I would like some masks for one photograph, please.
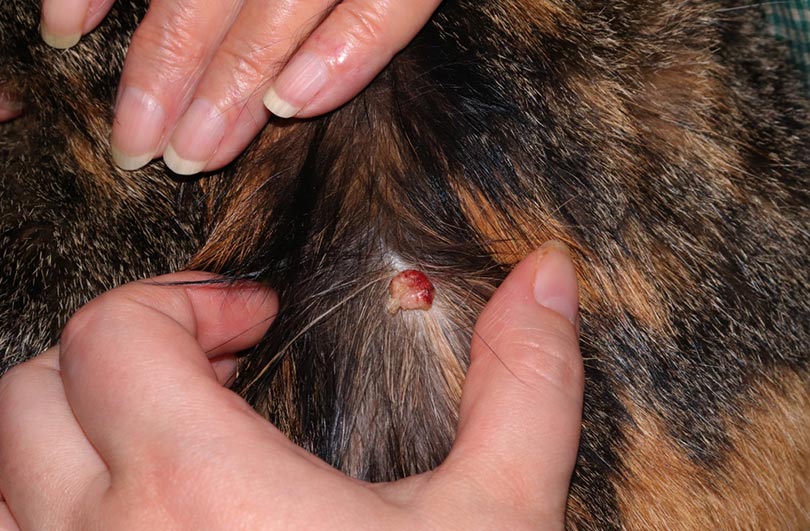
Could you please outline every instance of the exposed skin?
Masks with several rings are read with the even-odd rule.
[[[278,308],[275,294],[258,286],[170,286],[138,281],[107,293],[84,307],[70,320],[57,346],[10,371],[0,382],[0,529],[135,529],[196,528],[372,529],[562,529],[568,487],[576,456],[581,420],[583,372],[577,341],[577,279],[566,248],[552,242],[520,263],[496,292],[477,322],[455,444],[445,462],[433,471],[393,483],[372,485],[353,480],[295,445],[224,385],[233,375],[235,364],[230,354],[258,342]],[[157,278],[164,282],[208,279],[210,274],[187,272]]]
[[[18,102],[15,98],[3,92],[0,86],[0,122],[9,120],[19,116],[22,110],[22,104]]]
[[[230,0],[219,2],[196,0],[155,0],[134,36],[122,75],[111,142],[115,161],[123,169],[136,169],[161,155],[172,170],[183,175],[217,169],[232,161],[250,142],[270,118],[270,111],[281,117],[312,117],[338,108],[360,92],[425,24],[441,0],[272,0]],[[41,30],[46,43],[63,49],[74,45],[100,22],[113,4],[112,0],[43,0]]]

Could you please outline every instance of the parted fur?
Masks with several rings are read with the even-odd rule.
[[[568,529],[810,529],[810,191],[810,108],[781,48],[766,34],[761,8],[738,1],[446,0],[424,30],[360,96],[331,115],[307,121],[273,121],[240,159],[220,172],[181,183],[159,161],[138,172],[120,172],[110,161],[108,141],[115,90],[128,39],[148,2],[119,0],[102,26],[69,51],[50,50],[38,38],[36,0],[0,3],[0,82],[26,95],[26,114],[0,128],[3,185],[0,189],[0,368],[32,356],[57,340],[60,328],[78,305],[116,284],[189,266],[267,282],[279,291],[282,306],[277,321],[260,346],[243,357],[235,388],[294,440],[354,476],[385,481],[427,469],[442,461],[452,440],[474,318],[513,264],[550,237],[563,240],[573,249],[581,283],[582,345],[587,379],[582,443],[570,494]],[[389,315],[385,310],[387,282],[399,271],[414,268],[427,273],[436,287],[433,309]]]

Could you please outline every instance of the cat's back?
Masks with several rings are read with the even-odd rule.
[[[548,238],[563,240],[573,249],[581,283],[582,346],[587,378],[582,444],[571,492],[568,526],[579,529],[804,529],[810,527],[810,312],[808,306],[810,116],[800,85],[765,29],[761,11],[733,2],[446,1],[422,33],[359,98],[329,116],[307,122],[274,122],[238,163],[194,183],[175,183],[160,162],[132,174],[115,169],[108,155],[110,109],[127,39],[146,2],[119,2],[107,23],[74,50],[59,53],[39,43],[33,5],[0,3],[0,77],[27,93],[28,114],[0,128],[4,180],[0,195],[0,347],[4,365],[34,354],[56,339],[63,321],[82,301],[119,282],[178,268],[185,264],[265,280],[280,290],[283,314],[262,345],[243,362],[236,388],[298,442],[354,476],[389,480],[437,465],[451,442],[472,324],[488,296],[514,263]],[[436,302],[431,310],[390,316],[385,308],[387,282],[402,268],[420,269],[434,281]]]

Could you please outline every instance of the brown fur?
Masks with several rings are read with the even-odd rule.
[[[802,529],[807,523],[808,440],[810,232],[810,110],[782,50],[765,34],[761,11],[730,0],[606,2],[579,0],[447,0],[420,35],[365,92],[342,109],[313,121],[273,121],[242,157],[223,170],[194,181],[175,182],[160,162],[136,172],[120,172],[110,163],[107,141],[112,101],[129,35],[147,5],[141,0],[121,0],[103,25],[67,53],[49,49],[38,40],[35,2],[0,3],[0,79],[26,96],[26,115],[0,128],[0,155],[5,171],[0,197],[0,369],[33,355],[55,340],[67,317],[85,300],[121,282],[186,266],[264,281],[280,290],[281,313],[262,344],[243,358],[235,388],[294,440],[353,476],[385,481],[430,468],[443,460],[453,436],[472,323],[511,266],[549,237],[563,240],[572,248],[582,288],[582,343],[587,383],[580,456],[570,492],[568,529]],[[437,289],[431,311],[386,313],[386,287],[397,271],[414,268],[426,272]]]
[[[619,481],[618,499],[627,529],[651,529],[686,530],[707,529],[764,530],[810,529],[810,386],[795,373],[774,374],[774,381],[760,383],[755,393],[757,404],[742,404],[739,418],[729,419],[727,428],[732,445],[722,462],[710,472],[692,462],[669,436],[653,413],[633,410],[636,405],[628,404],[635,426],[629,430],[622,477]]]

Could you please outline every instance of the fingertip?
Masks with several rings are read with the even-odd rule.
[[[227,354],[218,356],[210,360],[212,368],[220,384],[224,386],[229,387],[233,382],[237,369],[237,362],[235,356],[231,354]]]
[[[244,281],[232,283],[228,282],[203,285],[186,285],[186,293],[193,306],[198,329],[197,338],[209,357],[241,351],[255,345],[264,335],[277,314],[278,308],[278,300],[276,292],[261,283]]]
[[[536,362],[547,354],[552,353],[567,376],[569,363],[577,374],[582,363],[578,347],[578,280],[570,252],[561,241],[549,241],[517,264],[494,294],[482,312],[475,326],[475,335],[472,352],[473,359],[484,358],[489,362],[502,361],[500,352],[495,351],[494,345],[506,350],[503,356],[519,358],[524,352],[536,351],[544,356],[537,357],[531,356],[526,360]],[[556,373],[545,375],[550,382],[559,382],[563,375]],[[572,378],[574,384],[580,383],[581,378]],[[493,338],[491,343],[487,338]]]
[[[217,147],[212,157],[205,166],[204,171],[215,171],[231,163],[250,145],[256,135],[264,126],[270,118],[270,113],[259,98],[251,98],[245,105],[233,123],[229,126],[229,130]]]
[[[272,114],[280,118],[290,118],[296,115],[301,110],[301,106],[294,105],[281,98],[276,92],[274,88],[270,87],[265,94],[263,98],[263,104]]]
[[[326,73],[321,80],[314,76],[308,78],[316,81],[302,93],[308,96],[299,98],[296,92],[288,90],[280,76],[273,88],[280,98],[296,107],[295,117],[309,118],[335,110],[357,96],[414,37],[424,26],[439,4],[440,0],[414,0],[407,2],[370,2],[363,0],[348,0],[338,3],[328,17],[313,33],[298,51],[297,56],[309,55],[318,59],[312,63],[322,65]]]
[[[111,138],[111,152],[113,160],[118,167],[124,170],[130,171],[139,169],[149,163],[157,155],[166,125],[167,115],[163,106],[157,98],[142,89],[132,86],[125,86],[116,105],[115,116]]]
[[[89,6],[89,0],[43,0],[40,25],[40,33],[45,43],[52,47],[59,49],[67,49],[77,44],[81,38]]]
[[[107,14],[112,6],[114,0],[90,0],[85,19],[82,31],[84,35],[95,29]]]
[[[81,32],[61,34],[51,30],[44,21],[41,25],[41,37],[46,44],[56,49],[68,49],[78,44],[81,38]]]
[[[498,289],[483,311],[475,328],[470,364],[462,398],[457,439],[447,461],[450,470],[461,470],[477,483],[492,486],[490,495],[529,500],[543,515],[563,511],[568,487],[576,458],[581,420],[584,374],[577,336],[577,287],[575,270],[568,251],[561,243],[549,243],[519,263]]]
[[[267,312],[275,306],[275,294],[254,283],[229,281],[213,274],[198,272],[181,272],[125,285],[99,297],[77,313],[67,325],[60,341],[60,376],[73,413],[96,450],[111,470],[124,470],[132,448],[142,449],[148,454],[167,441],[159,436],[168,428],[184,434],[198,425],[202,415],[207,418],[222,411],[223,397],[247,411],[249,407],[235,396],[219,387],[230,379],[235,369],[233,354],[251,347],[261,338],[272,318]],[[176,442],[187,449],[188,439]],[[162,407],[162,415],[154,415]]]
[[[265,106],[274,114],[282,118],[288,118],[295,115],[304,107],[317,96],[330,80],[330,73],[327,64],[319,54],[304,50],[295,54],[278,76],[271,87],[266,92],[263,99]]]
[[[578,284],[575,270],[569,249],[561,242],[553,240],[543,245],[536,254],[536,267],[534,275],[533,294],[537,303],[558,313],[567,319],[572,325],[577,326],[579,302],[578,297]]]
[[[163,154],[163,160],[167,167],[175,174],[185,176],[199,174],[205,167],[208,161],[198,161],[186,159],[179,155],[171,142],[166,147]]]
[[[163,158],[167,167],[175,173],[181,175],[193,175],[203,171],[209,162],[214,156],[227,131],[227,124],[222,111],[205,99],[197,98],[190,105],[178,122],[164,151]]]
[[[111,155],[114,163],[119,169],[127,171],[134,171],[142,168],[154,159],[154,153],[148,153],[141,155],[130,155],[122,151],[114,145],[111,148]]]

